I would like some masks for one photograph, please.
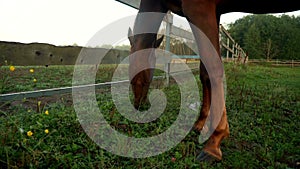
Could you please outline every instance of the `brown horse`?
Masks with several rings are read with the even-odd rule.
[[[203,89],[203,101],[198,121],[194,125],[195,130],[201,131],[210,111],[212,114],[213,121],[218,115],[220,120],[217,124],[216,128],[205,145],[203,150],[197,159],[201,161],[214,159],[218,160],[222,160],[222,154],[220,148],[220,144],[223,139],[229,135],[229,126],[227,120],[225,102],[224,100],[223,81],[224,68],[215,62],[220,62],[220,48],[219,44],[218,27],[221,15],[230,12],[245,12],[258,14],[269,13],[277,13],[295,11],[300,9],[297,0],[142,0],[139,9],[139,13],[148,12],[154,12],[167,13],[169,10],[176,14],[186,17],[190,23],[196,40],[200,56],[206,59],[206,65],[201,58],[200,71],[200,77]],[[131,53],[144,49],[158,47],[163,39],[157,39],[157,34],[150,33],[140,34],[136,33],[142,31],[150,27],[157,32],[162,21],[163,16],[155,16],[148,18],[143,18],[138,15],[136,19],[133,31],[136,35],[130,35],[129,39],[131,44]],[[153,70],[143,70],[131,78],[131,82],[134,95],[134,107],[138,109],[140,104],[146,101],[148,91],[153,75]],[[218,59],[213,59],[212,55],[205,45],[200,44],[202,32],[206,35],[218,55]],[[140,65],[146,61],[136,57],[130,60],[130,66],[129,71],[134,71],[136,65]],[[222,109],[211,110],[211,98],[216,97],[222,98],[217,102]],[[214,74],[208,74],[208,68],[213,70]],[[214,96],[214,93],[218,93],[219,96]],[[218,89],[218,92],[213,91]]]

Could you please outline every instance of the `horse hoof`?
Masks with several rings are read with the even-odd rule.
[[[202,152],[197,156],[196,161],[202,162],[206,162],[211,163],[221,161],[221,160],[208,153],[204,151],[200,151]]]

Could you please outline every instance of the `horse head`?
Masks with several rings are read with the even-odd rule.
[[[159,47],[163,39],[163,36],[157,39],[157,34],[140,34],[134,35],[131,29],[129,27],[128,36],[131,47],[129,59],[129,76],[134,96],[134,107],[138,110],[142,104],[148,103],[147,96],[150,84],[152,80],[155,66],[155,48]]]

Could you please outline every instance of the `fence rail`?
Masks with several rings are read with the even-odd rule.
[[[98,89],[111,86],[111,85],[123,83],[129,83],[129,80],[121,80],[123,81],[103,82],[105,83],[91,84],[83,85],[67,87],[55,88],[38,90],[34,91],[30,91],[13,93],[4,94],[0,94],[0,103],[3,102],[7,102],[17,100],[21,100],[25,98],[34,98],[51,96],[56,95],[60,95],[70,93],[74,90],[85,90],[93,88]],[[162,76],[154,76],[153,79],[167,79],[168,82],[169,80],[166,75]],[[180,71],[182,72],[177,72],[169,73],[168,76],[169,76],[172,74],[178,74],[187,72],[185,71]]]
[[[124,81],[107,82],[103,83],[93,84],[84,85],[68,87],[56,88],[47,89],[32,91],[21,92],[15,93],[1,94],[0,97],[0,102],[4,102],[16,100],[21,100],[25,98],[35,98],[49,96],[65,94],[73,92],[71,91],[74,90],[86,90],[92,88],[98,89],[110,86],[114,84],[124,83],[128,83],[130,81],[128,80],[122,80]],[[154,79],[159,79],[165,77],[163,76],[155,76]]]
[[[231,36],[227,30],[221,25],[219,26],[220,38],[220,43],[221,51],[223,47],[224,48],[226,52],[226,54],[227,55],[223,56],[227,61],[232,60],[238,62],[242,62],[246,63],[248,58],[247,54],[246,53],[240,46]],[[230,57],[231,54],[231,59]]]
[[[15,100],[21,100],[25,98],[34,98],[46,96],[51,96],[61,94],[71,93],[73,89],[83,89],[81,90],[88,89],[93,87],[96,89],[97,89],[112,85],[113,84],[120,83],[124,83],[129,81],[127,80],[124,81],[110,82],[95,84],[84,85],[68,87],[56,88],[46,89],[33,91],[21,92],[15,93],[1,94],[0,97],[0,102],[3,102]]]
[[[300,66],[300,60],[269,60],[255,59],[251,59],[247,61],[249,62],[247,63],[257,63],[257,64],[261,63],[265,63],[270,64],[276,66],[287,66],[296,67]]]

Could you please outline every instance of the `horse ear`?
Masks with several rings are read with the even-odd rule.
[[[159,47],[163,40],[164,36],[161,37],[155,41],[155,46],[153,47],[158,48]]]
[[[132,46],[134,41],[133,38],[134,36],[132,31],[130,27],[129,26],[128,33],[128,38],[130,42],[131,47]]]

